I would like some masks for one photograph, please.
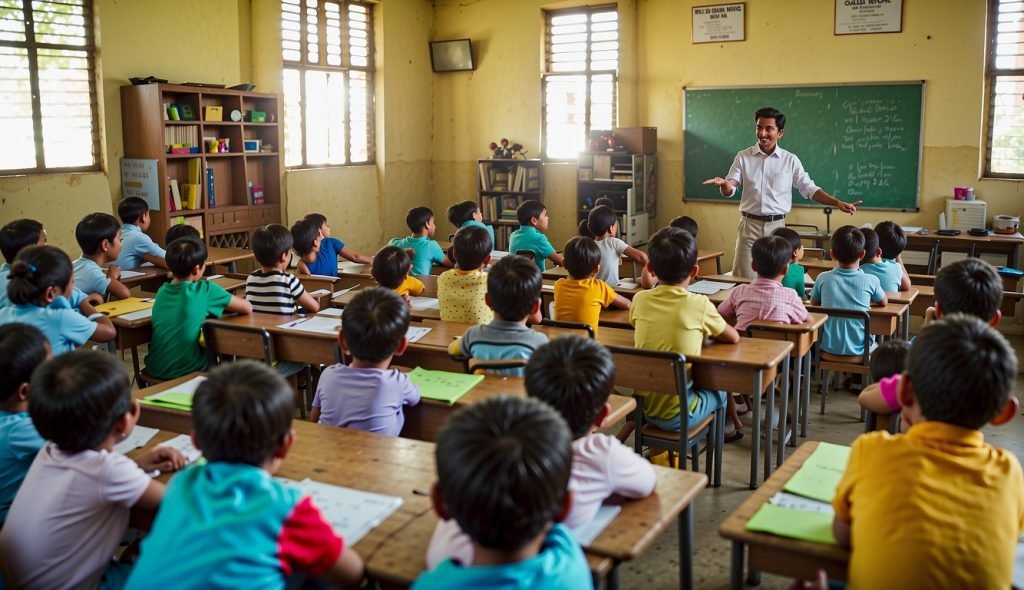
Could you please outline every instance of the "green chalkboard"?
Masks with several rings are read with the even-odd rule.
[[[714,186],[702,186],[702,180],[727,174],[737,152],[756,143],[753,112],[764,106],[775,107],[786,115],[785,134],[778,144],[799,157],[809,175],[823,190],[844,201],[863,200],[862,208],[915,210],[918,206],[921,142],[923,82],[886,84],[702,89],[694,88],[684,89],[684,200],[725,200]],[[816,202],[803,198],[794,190],[793,205],[821,207]],[[739,195],[734,195],[729,201],[738,202]]]

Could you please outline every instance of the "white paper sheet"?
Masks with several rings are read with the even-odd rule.
[[[719,282],[706,280],[702,280],[691,284],[687,287],[688,292],[709,295],[714,294],[722,290],[730,289],[735,285],[732,283]]]
[[[631,289],[637,289],[638,287],[637,283],[623,280],[618,282],[616,286],[620,288]]]
[[[412,326],[408,328],[406,338],[409,343],[415,343],[421,339],[432,330],[429,328]]]
[[[341,318],[343,312],[342,308],[333,308],[329,308],[323,309],[317,312],[317,315],[339,318]]]
[[[222,278],[225,276],[221,274],[215,274],[207,277],[205,278],[208,280],[213,280],[217,279]]]
[[[355,289],[357,289],[362,285],[355,285],[355,286],[340,290],[339,291],[335,291],[332,297],[334,299],[336,299]]]
[[[157,447],[164,447],[176,449],[182,453],[186,458],[187,463],[191,463],[199,459],[202,455],[201,451],[193,446],[190,435],[183,434],[162,443]]]
[[[509,252],[505,251],[497,250],[492,250],[490,254],[492,261],[496,261],[501,258],[508,256]]]
[[[136,277],[145,275],[147,273],[137,271],[127,270],[121,270],[120,273],[120,279],[128,279]]]
[[[412,309],[421,310],[439,310],[439,301],[437,298],[425,297],[410,297],[410,302]]]
[[[778,507],[834,515],[834,508],[828,503],[785,492],[777,492],[769,501],[769,503]]]
[[[118,453],[122,454],[126,454],[138,448],[145,446],[157,433],[158,429],[135,425],[130,435],[120,442],[114,445],[113,450]]]
[[[340,318],[320,315],[315,316],[311,316],[279,325],[279,328],[297,331],[330,334],[336,335],[340,330],[341,326]]]
[[[574,537],[580,545],[585,547],[591,544],[621,511],[622,507],[618,505],[602,505],[594,517],[590,522],[574,527],[570,529]]]
[[[199,385],[207,380],[207,376],[198,376],[176,386],[166,389],[165,392],[185,393],[193,396]]]
[[[323,513],[327,520],[342,537],[348,546],[354,545],[371,530],[385,520],[404,503],[401,497],[383,495],[314,481],[308,478],[300,482],[283,478],[274,478],[281,482],[306,492]]]
[[[322,288],[315,291],[310,291],[309,294],[315,296],[327,295],[331,293],[328,289]]]
[[[125,314],[123,314],[119,317],[124,320],[130,321],[134,321],[152,317],[153,312],[153,308],[151,307],[145,309]]]

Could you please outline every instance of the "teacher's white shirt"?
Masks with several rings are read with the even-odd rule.
[[[792,188],[796,188],[804,198],[809,199],[819,188],[807,174],[797,156],[777,145],[775,151],[770,155],[764,154],[757,144],[742,151],[738,152],[726,178],[738,182],[742,190],[740,211],[756,215],[784,215],[790,211],[792,204]]]

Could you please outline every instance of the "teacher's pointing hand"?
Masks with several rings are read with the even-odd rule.
[[[849,203],[840,201],[837,206],[843,212],[851,215],[855,213],[857,206],[863,202],[861,199],[853,203]]]

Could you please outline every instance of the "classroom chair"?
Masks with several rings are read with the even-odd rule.
[[[524,369],[529,359],[486,359],[466,358],[464,361],[464,373],[476,375],[488,373],[497,374],[505,374],[512,370]]]
[[[274,367],[275,358],[273,341],[268,330],[260,327],[238,325],[216,320],[207,319],[202,326],[209,366],[211,368],[218,364],[222,357],[237,357],[261,360],[268,366]],[[304,382],[300,388],[302,393],[296,400],[303,420],[307,417],[313,393],[312,372],[309,364],[288,363],[279,374],[287,380],[303,372]]]
[[[695,471],[700,471],[700,443],[705,440],[706,462],[706,472],[714,487],[721,486],[721,467],[724,445],[725,413],[723,407],[694,425],[684,421],[679,432],[664,431],[646,423],[642,396],[633,395],[638,400],[635,415],[634,449],[639,455],[645,447],[665,450],[670,453],[670,465],[672,456],[679,456],[679,467],[685,466],[687,454]],[[628,387],[638,390],[672,393],[678,396],[681,408],[687,408],[687,385],[685,357],[673,352],[646,350],[626,347],[608,346],[618,369],[616,373],[616,386]]]
[[[524,257],[530,260],[535,260],[534,252],[530,250],[525,250],[521,249],[515,251],[515,255]]]
[[[827,314],[830,322],[835,318],[848,318],[863,321],[864,347],[865,353],[861,355],[834,355],[819,349],[819,369],[822,373],[821,382],[821,399],[820,414],[825,415],[826,401],[830,386],[833,373],[842,372],[863,375],[865,380],[864,385],[870,382],[870,360],[871,348],[870,315],[868,311],[842,309],[808,305],[808,311]],[[864,421],[866,417],[863,408],[859,420]]]
[[[578,336],[585,336],[590,339],[596,339],[594,328],[588,324],[576,322],[556,320],[548,318],[544,318],[539,325],[546,326],[568,330],[577,330],[583,332]]]

